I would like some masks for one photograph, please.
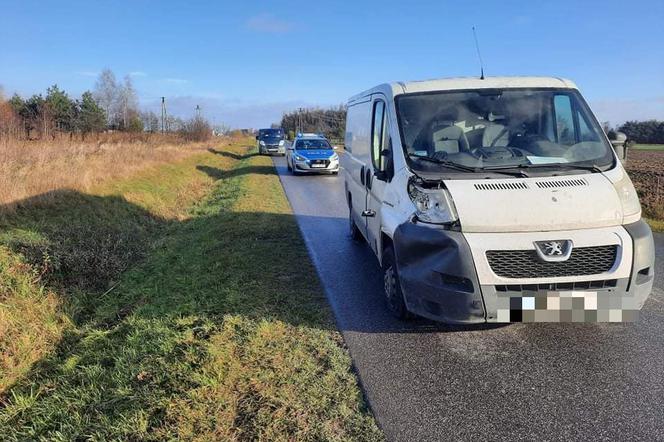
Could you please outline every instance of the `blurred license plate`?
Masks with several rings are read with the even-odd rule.
[[[313,168],[324,168],[325,166],[324,164],[314,163],[310,166]]]

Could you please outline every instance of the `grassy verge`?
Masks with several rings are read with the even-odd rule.
[[[382,438],[364,403],[351,368],[351,362],[337,331],[270,159],[252,155],[238,146],[199,155],[107,187],[96,195],[60,194],[59,204],[19,212],[4,220],[0,276],[16,275],[11,282],[0,287],[10,303],[21,299],[45,313],[32,321],[46,331],[41,350],[7,381],[6,371],[0,374],[8,386],[0,400],[0,440],[39,439],[55,440],[90,439],[193,440],[374,440]],[[100,252],[103,259],[89,261]]]
[[[664,150],[664,144],[635,144],[630,146],[630,149],[641,150]]]
[[[649,218],[645,218],[645,220],[649,225],[654,232],[664,232],[664,221],[662,220]]]

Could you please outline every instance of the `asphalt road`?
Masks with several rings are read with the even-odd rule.
[[[352,357],[368,400],[380,426],[390,441],[461,440],[664,440],[664,271],[661,258],[657,262],[655,290],[645,305],[637,324],[520,324],[467,328],[447,326],[422,320],[402,322],[390,317],[383,305],[381,273],[377,261],[367,246],[355,244],[349,239],[342,176],[291,176],[283,159],[274,157],[274,161],[308,247]],[[657,256],[664,257],[664,236],[656,236]]]

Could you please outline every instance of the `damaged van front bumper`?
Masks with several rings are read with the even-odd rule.
[[[584,240],[615,242],[616,252],[615,264],[606,272],[591,275],[542,278],[533,277],[512,279],[494,273],[487,262],[485,248],[503,245],[508,249],[520,242],[524,249],[528,243],[533,250],[532,239],[549,240],[561,235],[550,232],[515,234],[465,234],[459,231],[448,230],[441,226],[409,221],[396,228],[393,239],[399,275],[407,307],[414,313],[433,320],[449,323],[468,324],[489,322],[626,321],[633,321],[649,295],[654,281],[654,245],[650,227],[643,221],[624,226],[594,231],[558,232],[562,235],[576,236],[574,243],[582,245]],[[586,296],[595,302],[595,313],[582,307],[571,297]],[[569,313],[560,307],[560,302],[575,302]],[[557,310],[553,311],[553,297],[570,297],[569,301],[560,299],[556,301]],[[526,306],[525,300],[532,300],[533,308]]]

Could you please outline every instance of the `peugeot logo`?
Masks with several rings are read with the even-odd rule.
[[[548,241],[538,241],[534,242],[535,247],[538,255],[541,260],[551,262],[555,262],[566,261],[570,256],[573,248],[573,244],[571,240],[550,240]]]

